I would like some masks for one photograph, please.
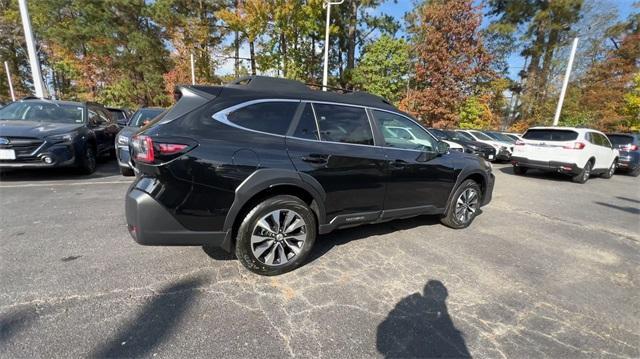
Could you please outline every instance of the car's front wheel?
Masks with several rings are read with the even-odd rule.
[[[482,194],[479,184],[473,180],[469,179],[463,182],[456,190],[452,197],[447,210],[441,220],[443,224],[451,228],[458,229],[465,228],[469,226],[480,211],[480,207]]]
[[[128,167],[119,166],[120,172],[123,176],[128,176],[126,177],[134,176],[135,174],[134,170],[132,168]]]
[[[84,149],[83,154],[80,160],[80,166],[79,164],[80,169],[83,174],[91,174],[96,171],[97,157],[95,149],[91,145],[87,145]]]
[[[238,230],[235,249],[236,256],[245,267],[255,273],[263,275],[278,275],[292,270],[301,265],[313,246],[317,233],[315,215],[305,202],[295,196],[285,195],[279,195],[265,200],[255,206],[252,210],[247,213]]]
[[[528,169],[525,167],[517,166],[513,166],[513,170],[516,175],[524,175],[526,174]]]

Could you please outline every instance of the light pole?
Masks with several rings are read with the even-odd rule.
[[[192,85],[195,85],[195,75],[194,60],[194,56],[192,52],[190,55],[190,61],[191,73]]]
[[[555,114],[553,121],[553,126],[557,126],[558,124],[561,111],[569,80],[576,51],[578,42],[578,36],[573,41],[572,48],[570,54],[566,71],[560,95]]]
[[[328,0],[322,5],[327,8],[326,17],[325,44],[324,45],[324,58],[323,81],[323,91],[327,91],[328,71],[328,59],[329,43],[330,21],[330,11],[331,5],[337,5],[342,4],[345,0],[335,1]]]
[[[10,72],[9,68],[8,63],[7,61],[4,61],[4,65],[6,72],[8,83],[10,91],[10,96],[11,94],[12,101],[15,101],[15,96],[12,84]]]
[[[29,59],[35,92],[35,96],[39,98],[44,98],[44,84],[42,78],[39,60],[36,51],[31,26],[26,0],[19,0],[19,6],[25,37]]]

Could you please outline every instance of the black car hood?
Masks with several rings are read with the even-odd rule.
[[[492,146],[482,142],[476,141],[455,140],[454,140],[450,140],[450,141],[458,143],[464,146],[474,146],[480,148],[488,148],[492,149],[493,148]]]
[[[43,138],[48,136],[72,132],[73,131],[84,126],[83,124],[69,123],[70,124],[60,123],[53,123],[33,121],[11,120],[0,121],[0,136],[15,137],[28,137]]]

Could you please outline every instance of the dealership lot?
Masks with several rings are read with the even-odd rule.
[[[294,272],[276,277],[262,277],[251,274],[222,251],[205,251],[197,247],[147,247],[136,245],[125,230],[123,198],[131,179],[119,176],[115,163],[105,163],[89,178],[58,171],[7,173],[0,178],[0,357],[69,356],[245,357],[250,356],[354,357],[387,356],[567,357],[640,357],[640,192],[637,178],[617,174],[610,180],[595,178],[580,186],[561,176],[532,172],[525,177],[513,175],[509,165],[495,165],[496,183],[493,201],[467,230],[452,230],[440,225],[436,217],[422,217],[338,231],[320,238],[308,263]]]

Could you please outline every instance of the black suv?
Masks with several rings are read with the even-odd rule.
[[[425,214],[441,215],[443,224],[453,228],[465,228],[491,199],[494,179],[489,163],[478,157],[457,152],[449,152],[446,144],[437,140],[411,118],[380,97],[362,93],[343,94],[315,91],[297,81],[252,76],[221,87],[180,87],[182,96],[176,105],[132,137],[130,149],[137,176],[126,197],[126,214],[129,232],[138,243],[149,245],[189,245],[220,246],[236,255],[249,270],[264,275],[274,275],[294,269],[302,263],[310,251],[318,234],[325,234],[339,228]],[[384,131],[387,126],[410,128],[416,138],[394,137],[393,131]]]
[[[0,169],[15,168],[65,167],[72,166],[79,167],[83,173],[89,174],[95,172],[97,156],[113,154],[114,148],[114,140],[119,128],[109,112],[100,104],[38,99],[27,99],[12,103],[0,109]]]

